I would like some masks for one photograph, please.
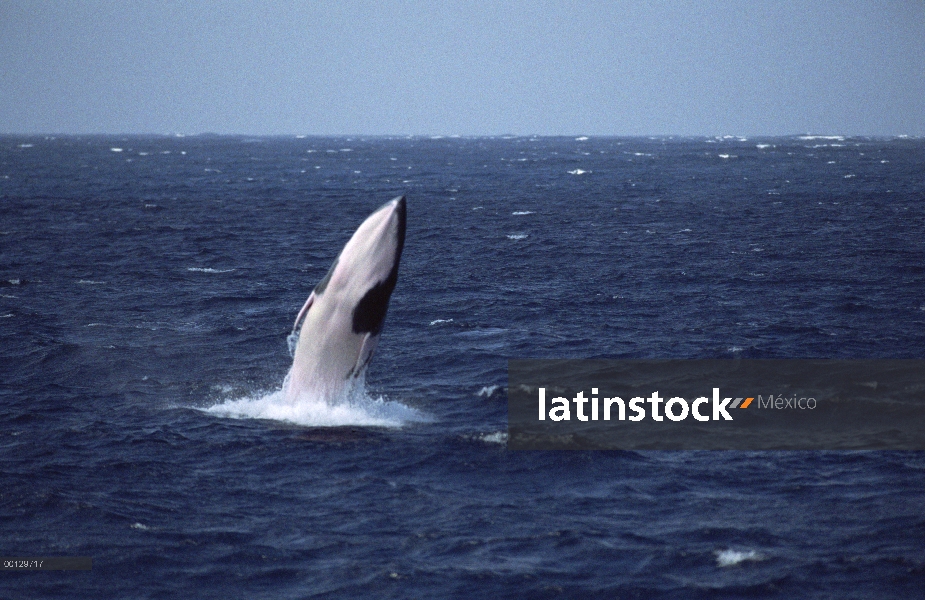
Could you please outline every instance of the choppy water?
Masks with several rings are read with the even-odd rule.
[[[422,139],[175,137],[4,137],[0,145],[0,554],[93,556],[92,572],[0,573],[0,598],[311,597],[719,597],[908,598],[925,596],[925,456],[912,452],[511,452],[505,450],[507,358],[539,357],[700,358],[925,358],[925,141],[803,137],[760,139]],[[285,340],[295,314],[358,224],[378,205],[401,193],[408,196],[408,233],[399,280],[377,352],[367,375],[368,393],[349,406],[280,408],[276,398],[290,361]]]

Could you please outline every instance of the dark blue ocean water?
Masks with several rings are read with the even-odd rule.
[[[692,358],[925,358],[925,140],[864,138],[682,139],[467,138],[0,137],[0,555],[93,556],[92,572],[0,572],[1,598],[736,598],[925,598],[925,455],[913,452],[514,452],[505,450],[507,359],[535,357]],[[280,387],[291,361],[285,340],[296,313],[358,224],[376,207],[400,193],[408,197],[408,233],[399,279],[367,382],[370,398],[402,426],[318,426],[310,410],[285,421],[246,417]],[[242,408],[234,418],[219,409],[233,404]]]

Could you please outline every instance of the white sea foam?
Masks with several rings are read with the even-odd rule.
[[[489,398],[494,395],[497,390],[501,389],[501,385],[492,385],[490,386],[486,386],[482,387],[480,391],[476,394],[480,397]]]
[[[501,431],[491,433],[478,435],[478,439],[484,442],[489,443],[502,444],[506,444],[508,439],[508,433]]]
[[[759,553],[753,550],[745,551],[739,551],[729,549],[715,551],[716,560],[719,567],[727,567],[736,565],[746,561],[759,561],[765,559]]]
[[[508,237],[506,238],[513,240],[522,240],[527,238],[530,236],[527,234],[511,234],[506,236]]]
[[[434,325],[453,322],[452,318],[448,319],[438,319],[431,321],[429,325],[433,326]]]
[[[846,138],[843,136],[834,135],[836,136],[812,135],[805,135],[803,136],[799,136],[798,139],[803,140],[831,140],[842,141]]]
[[[361,384],[357,389],[345,392],[344,397],[333,402],[328,400],[303,397],[294,402],[288,401],[282,389],[261,395],[236,399],[228,399],[203,410],[208,413],[222,417],[241,419],[265,419],[285,422],[311,427],[363,426],[396,428],[414,422],[426,422],[430,419],[418,410],[396,402],[369,396]]]
[[[536,213],[533,211],[515,211],[511,213],[513,214],[512,215],[516,216],[520,216],[534,214]]]
[[[758,149],[766,149],[772,147],[772,145],[770,144],[757,144],[756,147]]]
[[[118,152],[123,152],[123,148],[117,147],[112,147],[109,149],[113,152],[120,153]]]
[[[234,271],[236,269],[220,269],[208,268],[194,267],[191,267],[186,270],[191,272],[214,273],[226,273]]]
[[[582,175],[589,172],[582,169],[576,169],[568,171],[569,174],[576,175]]]
[[[18,144],[19,149],[20,148],[30,148],[34,147],[34,144],[28,143]]]
[[[574,139],[577,141],[587,141],[589,138],[586,136],[581,136]]]
[[[102,285],[106,283],[106,282],[101,281],[89,280],[80,280],[76,283],[86,285]]]

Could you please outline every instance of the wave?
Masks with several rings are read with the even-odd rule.
[[[798,139],[807,141],[814,140],[827,140],[842,141],[846,138],[844,136],[836,135],[804,135],[797,138]]]
[[[190,267],[186,270],[191,272],[214,273],[226,273],[234,271],[236,269],[218,269],[210,268],[194,267]]]
[[[480,397],[489,398],[493,396],[495,392],[502,388],[498,385],[491,385],[489,386],[483,386],[477,394]]]
[[[760,561],[764,559],[759,553],[753,550],[743,551],[739,551],[729,549],[725,550],[719,550],[714,553],[716,557],[717,564],[720,568],[734,566],[746,561]]]
[[[478,440],[486,443],[497,444],[505,445],[508,440],[508,433],[503,431],[492,432],[494,433],[481,434],[476,436]]]

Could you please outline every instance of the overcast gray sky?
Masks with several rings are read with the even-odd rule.
[[[741,135],[811,133],[925,136],[925,2],[920,0],[696,1],[692,2],[456,0],[280,1],[0,0],[0,133],[38,133],[456,134]]]

